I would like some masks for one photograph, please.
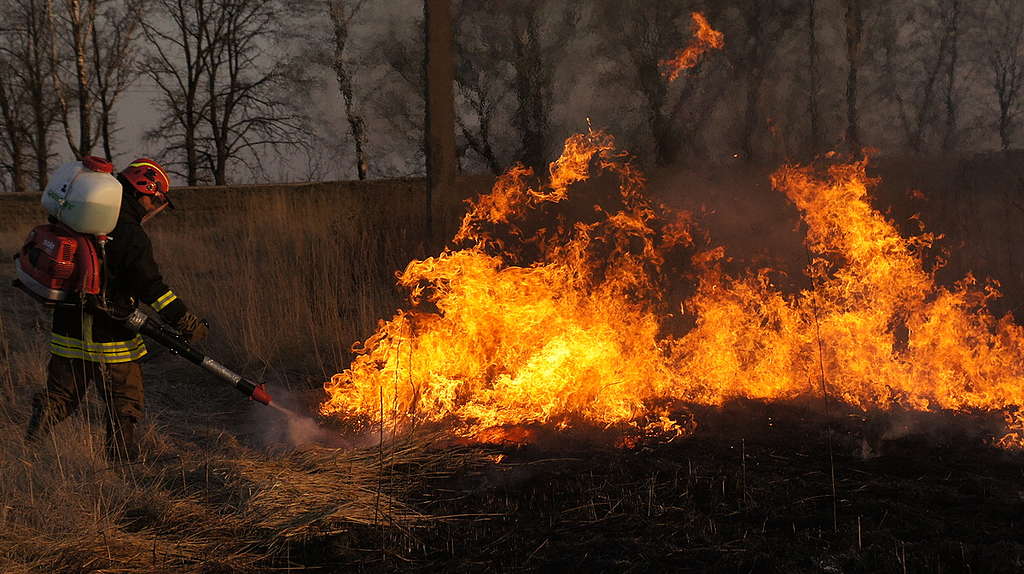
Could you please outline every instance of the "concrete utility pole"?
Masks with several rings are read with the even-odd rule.
[[[425,76],[426,80],[426,122],[425,147],[427,182],[426,207],[426,224],[428,241],[433,241],[434,205],[440,198],[450,197],[453,192],[456,170],[454,102],[453,98],[454,70],[454,42],[450,0],[424,0],[426,39]]]

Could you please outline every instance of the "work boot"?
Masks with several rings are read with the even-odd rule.
[[[129,416],[116,416],[116,418],[109,418],[107,422],[106,444],[108,459],[112,462],[119,462],[123,463],[134,462],[139,459],[140,452],[137,440],[137,424],[134,418]]]
[[[27,426],[25,436],[25,442],[28,443],[34,442],[48,434],[52,426],[53,422],[48,409],[40,400],[34,400],[32,414]]]

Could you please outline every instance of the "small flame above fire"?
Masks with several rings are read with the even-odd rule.
[[[659,63],[663,74],[670,82],[676,80],[682,72],[696,66],[701,56],[708,51],[714,49],[720,50],[724,48],[724,35],[720,32],[713,29],[703,14],[695,11],[691,16],[693,37],[689,45],[678,51],[674,57],[663,60]]]

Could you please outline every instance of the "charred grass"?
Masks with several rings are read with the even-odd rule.
[[[430,500],[420,506],[436,515],[486,508],[495,515],[450,522],[440,529],[438,550],[421,564],[423,570],[650,572],[1018,572],[1024,565],[1024,538],[1021,534],[1021,458],[986,446],[992,422],[983,415],[917,415],[850,412],[824,417],[820,405],[737,402],[698,413],[703,426],[690,438],[626,450],[573,444],[492,448],[491,455],[503,460],[479,475],[446,479],[449,497]]]

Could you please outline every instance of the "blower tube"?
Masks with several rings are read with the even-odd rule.
[[[269,405],[272,399],[265,389],[263,385],[258,385],[236,373],[211,358],[204,355],[195,349],[178,333],[160,322],[149,317],[137,307],[124,321],[125,325],[134,332],[142,334],[166,347],[173,353],[180,356],[201,367],[232,386],[250,398],[265,405]]]

